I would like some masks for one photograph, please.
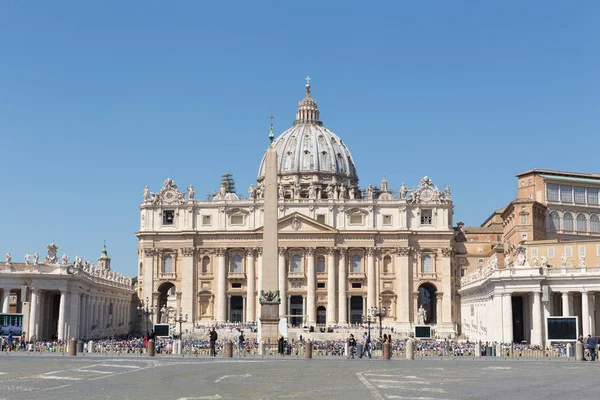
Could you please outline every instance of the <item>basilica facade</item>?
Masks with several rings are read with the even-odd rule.
[[[217,322],[253,322],[260,318],[259,298],[263,271],[277,271],[281,299],[280,316],[285,316],[292,326],[341,326],[364,323],[371,309],[385,310],[384,325],[394,327],[401,332],[411,332],[418,316],[442,335],[452,335],[456,333],[455,278],[452,259],[454,234],[452,223],[453,208],[449,186],[440,191],[427,176],[410,188],[404,184],[396,191],[391,190],[386,180],[361,189],[356,166],[349,149],[341,138],[323,126],[317,105],[307,84],[304,98],[300,101],[293,125],[271,142],[277,153],[279,258],[277,266],[264,266],[262,256],[263,235],[265,159],[260,164],[256,184],[250,185],[247,196],[239,196],[226,179],[211,200],[196,200],[192,186],[182,191],[172,179],[167,179],[160,190],[153,193],[146,187],[141,207],[138,253],[138,295],[153,310],[152,321],[157,322],[164,317],[158,310],[169,308],[171,315],[187,315],[186,328],[199,324],[207,325]]]

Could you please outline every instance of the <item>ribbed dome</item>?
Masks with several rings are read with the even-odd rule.
[[[278,175],[316,175],[334,177],[338,183],[344,182],[349,186],[357,185],[358,180],[355,165],[349,150],[338,136],[324,127],[319,118],[319,112],[317,104],[311,95],[309,83],[307,84],[305,98],[300,101],[293,126],[275,139],[272,145],[277,151]],[[261,181],[264,177],[265,160],[264,156],[259,169],[258,180]]]

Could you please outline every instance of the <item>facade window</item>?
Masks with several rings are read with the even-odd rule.
[[[600,233],[600,221],[599,217],[595,214],[592,214],[590,218],[590,232],[595,233]]]
[[[482,253],[483,252],[483,248],[479,247],[477,248],[477,252]]]
[[[522,216],[521,219],[521,224],[527,224],[527,218],[526,216]]]
[[[577,215],[576,226],[578,232],[587,232],[587,221],[585,215],[581,214]]]
[[[231,272],[234,273],[243,273],[242,256],[240,255],[234,255],[231,260]]]
[[[565,246],[565,256],[568,257],[572,257],[572,247],[568,246]]]
[[[318,222],[324,224],[326,223],[326,215],[324,214],[318,214],[316,219],[317,219]]]
[[[361,256],[357,255],[353,255],[351,261],[351,273],[360,273],[361,271]]]
[[[174,210],[164,210],[163,213],[163,225],[173,225],[174,221]]]
[[[554,259],[555,257],[555,251],[554,247],[549,247],[547,250],[548,258],[550,259]]]
[[[421,225],[431,225],[432,223],[432,210],[421,210]]]
[[[573,202],[572,186],[568,185],[560,185],[560,200],[563,202]]]
[[[174,272],[173,261],[173,257],[170,255],[165,255],[163,258],[163,272],[166,273],[172,273]]]
[[[211,216],[209,215],[204,215],[202,218],[202,225],[206,226],[210,226],[211,224]]]
[[[550,230],[555,231],[559,230],[560,228],[560,219],[559,214],[555,211],[551,211],[549,217],[549,226]]]
[[[291,268],[291,272],[294,273],[300,273],[301,271],[302,256],[296,254],[292,256]]]
[[[527,236],[528,237],[526,233],[521,235],[522,240],[527,240]]]
[[[460,276],[463,277],[465,276],[466,269],[465,268],[461,268],[460,271]]]
[[[573,231],[573,218],[571,214],[567,212],[563,216],[563,230],[566,231]]]
[[[210,257],[206,256],[204,256],[202,260],[202,265],[201,270],[202,274],[209,274],[210,272]]]
[[[242,287],[242,283],[240,282],[232,282],[231,285],[232,289],[241,289]]]
[[[531,254],[532,258],[534,257],[538,257],[538,249],[536,248],[532,248],[531,250]]]
[[[597,245],[597,256],[600,256],[600,245]]]
[[[383,271],[384,275],[391,274],[391,257],[389,256],[385,256],[383,260]]]
[[[244,223],[244,216],[242,215],[233,215],[230,217],[230,221],[231,225],[243,225]]]
[[[484,261],[484,259],[482,258],[478,258],[478,262],[481,263],[485,262]]]
[[[317,273],[325,273],[325,257],[323,256],[319,256],[317,259]]]
[[[422,258],[422,273],[425,274],[432,274],[433,272],[433,260],[431,256],[429,255],[424,255]]]
[[[586,254],[586,250],[585,246],[579,246],[579,256],[584,256],[585,258]]]
[[[350,216],[350,224],[353,225],[362,225],[363,223],[363,215],[361,214],[355,214]]]
[[[581,204],[585,204],[586,202],[586,191],[585,187],[574,186],[574,197],[575,203]]]
[[[596,188],[587,188],[587,203],[590,204],[594,205],[598,205],[598,189]]]
[[[560,200],[559,193],[559,186],[556,184],[547,184],[547,200],[550,201],[558,201]]]
[[[326,287],[326,286],[325,282],[318,282],[317,285],[317,289],[325,289]]]
[[[467,263],[467,259],[465,258],[460,258],[459,261],[459,265],[466,265]]]
[[[352,282],[352,289],[361,289],[362,287],[362,283],[360,282]]]
[[[383,215],[383,225],[391,225],[392,223],[392,216],[390,215]]]

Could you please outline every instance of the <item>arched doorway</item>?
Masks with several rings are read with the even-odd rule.
[[[325,325],[326,323],[326,308],[323,306],[318,306],[317,309],[317,320],[316,322],[319,326],[320,324]]]
[[[425,321],[426,324],[433,324],[437,323],[437,288],[431,283],[427,282],[419,286],[418,303],[418,309],[422,306],[426,312],[426,316]],[[415,322],[417,322],[417,319],[415,315]]]
[[[176,289],[174,284],[170,282],[165,282],[159,286],[158,291],[159,292],[157,308],[156,310],[157,316],[156,321],[159,323],[168,323],[169,310],[176,310],[177,301],[176,298]],[[163,316],[164,310],[167,310],[167,314]]]

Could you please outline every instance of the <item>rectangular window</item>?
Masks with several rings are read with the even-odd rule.
[[[237,289],[242,288],[242,283],[240,282],[232,282],[231,286],[233,289]]]
[[[466,269],[465,268],[461,268],[460,272],[460,276],[463,277],[465,276],[465,273]]]
[[[320,223],[325,224],[326,222],[326,215],[324,214],[318,214],[316,220]]]
[[[527,218],[526,216],[522,216],[521,219],[521,224],[527,224]]]
[[[565,256],[568,257],[572,257],[572,248],[569,246],[565,246]]]
[[[320,289],[324,289],[326,288],[325,284],[326,286],[325,282],[318,282],[317,284],[317,288]]]
[[[597,245],[597,256],[600,256],[600,245]]]
[[[211,216],[209,215],[204,215],[202,218],[202,223],[204,226],[208,226],[211,225]]]
[[[431,225],[432,223],[432,210],[421,210],[421,225]]]
[[[587,188],[587,203],[590,204],[594,205],[598,205],[598,189],[596,188]]]
[[[572,202],[573,200],[572,190],[572,186],[568,185],[560,185],[560,200],[563,202]]]
[[[173,225],[174,221],[174,210],[164,210],[163,213],[163,225]]]
[[[390,215],[383,215],[383,225],[391,225],[392,223],[392,216]]]
[[[459,265],[466,265],[467,263],[467,262],[466,258],[460,258],[459,261]]]
[[[353,225],[362,225],[363,221],[363,216],[360,214],[355,214],[350,216],[350,224]]]
[[[585,258],[586,254],[586,250],[585,246],[579,246],[579,256],[584,256]]]
[[[355,289],[361,289],[362,287],[362,283],[358,282],[353,282],[352,284],[352,288]]]
[[[477,248],[477,252],[482,253],[483,252],[483,248],[479,247]]]
[[[484,261],[484,259],[483,258],[479,258],[478,261],[479,263],[483,263]]]
[[[585,187],[574,186],[574,195],[575,203],[583,204],[586,203],[586,192]]]
[[[242,215],[233,215],[230,217],[231,225],[243,225],[244,221],[244,216]]]
[[[547,184],[547,200],[550,201],[558,201],[560,200],[559,195],[559,186],[556,184]]]
[[[554,247],[549,247],[547,250],[548,258],[550,259],[554,259],[555,257],[555,252]]]
[[[531,257],[538,257],[538,249],[536,248],[532,248],[531,251]]]
[[[527,240],[527,236],[528,237],[526,233],[524,234],[522,234],[522,240]]]

